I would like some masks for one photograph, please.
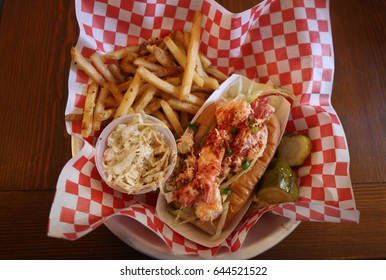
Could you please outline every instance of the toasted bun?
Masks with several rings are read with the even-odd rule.
[[[238,213],[251,196],[255,189],[257,184],[267,168],[275,153],[277,147],[279,143],[281,134],[279,121],[275,115],[272,115],[267,124],[268,134],[267,145],[265,150],[263,154],[257,161],[249,171],[238,178],[231,186],[232,192],[227,198],[230,204],[225,223],[224,228],[228,225]]]
[[[266,123],[268,132],[267,144],[263,154],[248,172],[241,175],[235,182],[231,184],[232,193],[227,197],[226,202],[229,201],[229,207],[223,228],[225,228],[230,224],[250,198],[254,191],[260,178],[261,178],[273,157],[280,140],[281,131],[279,122],[276,116],[272,115]],[[204,222],[197,220],[191,222],[192,224],[211,235],[216,233],[220,217],[212,222]],[[190,217],[186,215],[181,215],[180,218],[184,220],[189,220]]]

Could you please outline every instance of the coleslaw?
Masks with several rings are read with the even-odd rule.
[[[159,131],[159,127],[166,128],[165,124],[159,123],[149,122],[140,114],[138,114],[127,123],[118,124],[117,126],[107,138],[107,147],[104,153],[103,163],[104,171],[106,177],[105,181],[109,185],[123,189],[129,194],[135,192],[147,189],[157,190],[164,181],[166,174],[171,167],[170,162],[170,157],[172,150],[165,139],[163,134]]]

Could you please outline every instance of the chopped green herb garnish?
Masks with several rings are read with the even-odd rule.
[[[190,121],[188,124],[188,127],[194,131],[194,132],[198,132],[197,131],[200,125],[200,123],[196,122],[191,123]]]
[[[232,151],[229,147],[227,150],[226,148],[225,155],[225,156],[230,157],[232,155]]]
[[[257,126],[252,126],[251,129],[252,134],[257,134],[259,131],[259,127]]]
[[[250,166],[250,161],[247,159],[246,159],[242,162],[241,167],[243,170],[247,170]]]
[[[253,125],[253,121],[249,116],[248,118],[248,122],[250,127],[254,126]]]
[[[231,129],[231,133],[234,135],[235,135],[241,130],[238,128],[233,126]]]
[[[222,188],[221,190],[221,194],[224,195],[230,195],[232,193],[232,189],[228,188]]]

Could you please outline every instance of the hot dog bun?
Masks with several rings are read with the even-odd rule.
[[[249,199],[254,191],[256,187],[258,182],[264,173],[275,153],[277,147],[279,143],[281,134],[279,122],[276,116],[273,114],[266,124],[267,125],[268,133],[267,145],[263,154],[257,161],[253,167],[246,173],[242,175],[231,185],[232,193],[227,197],[227,201],[229,201],[229,208],[224,226],[225,227],[230,224],[230,223]]]

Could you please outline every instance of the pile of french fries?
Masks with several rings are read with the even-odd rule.
[[[164,38],[152,38],[142,44],[129,46],[102,55],[96,52],[87,59],[75,47],[71,49],[71,55],[74,63],[90,77],[92,81],[88,86],[86,99],[83,114],[72,114],[66,115],[66,121],[82,121],[81,133],[84,138],[89,137],[93,130],[98,131],[112,120],[126,114],[144,111],[147,114],[152,115],[164,122],[173,132],[177,138],[181,135],[191,119],[210,95],[228,76],[212,66],[210,60],[199,50],[202,15],[198,10],[194,16],[191,32],[174,31]]]

